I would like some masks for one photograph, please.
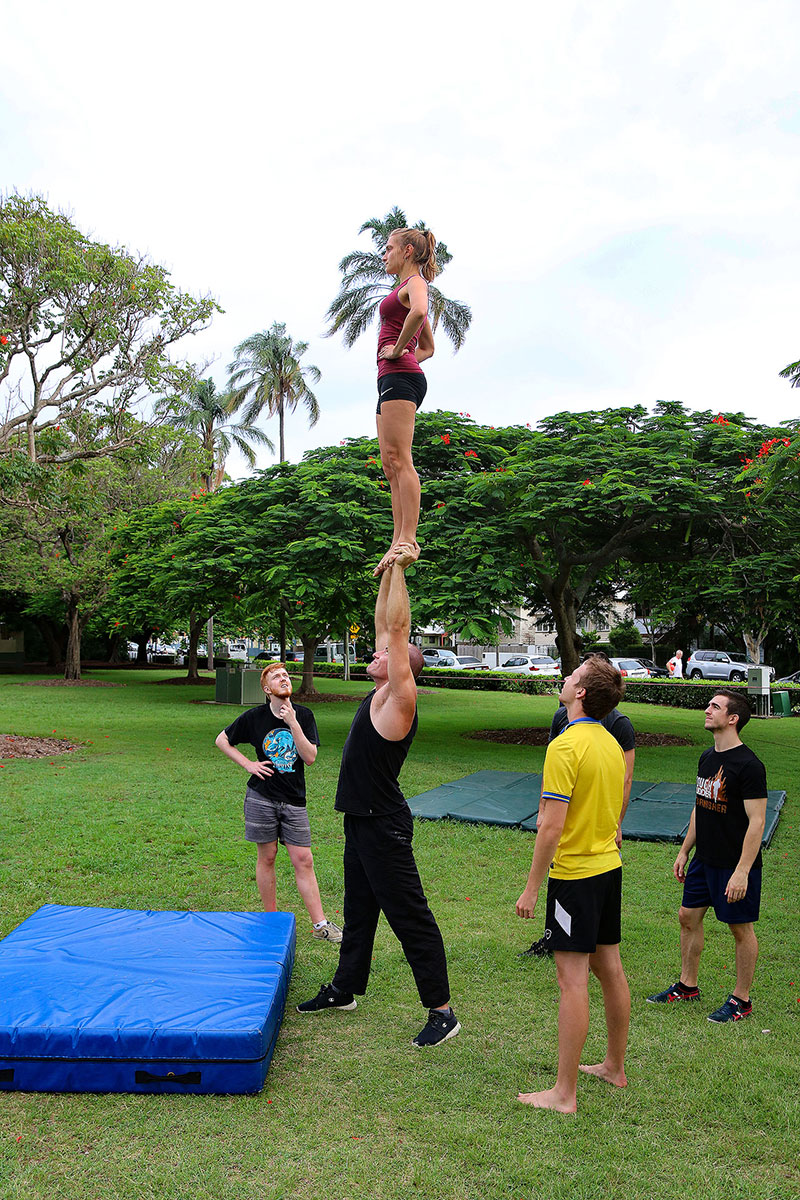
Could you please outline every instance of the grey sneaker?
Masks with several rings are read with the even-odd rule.
[[[451,1007],[447,1012],[435,1008],[429,1010],[429,1017],[425,1026],[417,1036],[413,1039],[412,1044],[415,1048],[425,1048],[438,1045],[458,1034],[461,1027]]]
[[[335,943],[341,943],[343,934],[342,929],[332,922],[327,919],[324,924],[318,928],[312,926],[312,931],[314,939],[326,940]]]

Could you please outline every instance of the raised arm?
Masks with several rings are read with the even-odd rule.
[[[373,724],[380,735],[391,741],[401,740],[409,731],[416,711],[417,689],[409,658],[410,608],[403,567],[394,562],[386,569],[381,580],[375,618],[376,630],[376,646],[388,649],[388,683],[380,688],[371,709]]]

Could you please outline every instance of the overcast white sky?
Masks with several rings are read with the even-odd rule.
[[[766,0],[737,6],[720,0],[624,0],[395,6],[392,11],[358,0],[343,5],[144,0],[122,7],[95,0],[28,0],[5,10],[0,29],[0,184],[5,191],[42,192],[94,237],[146,253],[169,268],[178,287],[214,294],[226,312],[186,348],[191,358],[208,359],[221,386],[236,343],[277,320],[310,346],[306,359],[323,371],[317,393],[324,415],[311,431],[301,410],[288,424],[287,456],[374,430],[374,331],[351,351],[323,336],[325,309],[337,291],[339,258],[357,246],[360,223],[399,204],[411,220],[423,219],[455,256],[440,282],[445,293],[472,305],[474,325],[456,357],[442,336],[428,373],[428,407],[465,411],[486,424],[532,422],[553,411],[677,400],[696,408],[733,409],[776,423],[797,414],[800,395],[777,377],[779,369],[800,356],[800,102],[796,86],[800,11],[795,0]]]

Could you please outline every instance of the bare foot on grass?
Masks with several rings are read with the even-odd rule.
[[[615,1070],[610,1069],[605,1063],[591,1065],[580,1065],[579,1070],[587,1074],[593,1075],[617,1087],[623,1088],[627,1086],[627,1079],[623,1069]]]
[[[533,1093],[518,1093],[518,1101],[536,1108],[552,1110],[567,1114],[575,1114],[577,1106],[575,1099],[567,1100],[557,1094],[555,1089],[550,1089],[545,1091]]]

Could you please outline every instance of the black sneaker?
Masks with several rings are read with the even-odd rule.
[[[536,941],[526,950],[518,954],[518,957],[534,956],[539,957],[548,957],[553,955],[553,951],[550,947],[548,939],[546,935]]]
[[[345,1011],[354,1011],[358,1006],[353,994],[340,991],[331,984],[326,984],[321,987],[317,995],[313,998],[296,1006],[296,1011],[303,1014],[332,1009],[337,1009]]]
[[[752,1003],[738,1000],[734,995],[730,995],[724,1004],[708,1016],[709,1021],[715,1023],[724,1023],[730,1021],[738,1021],[752,1015]]]
[[[457,1035],[461,1027],[452,1009],[444,1011],[433,1007],[429,1012],[428,1020],[425,1026],[413,1040],[412,1045],[417,1048],[423,1048],[435,1046]]]
[[[679,983],[677,982],[661,992],[647,997],[647,1002],[656,1004],[677,1002],[684,1001],[697,1001],[701,998],[699,988],[695,987],[690,989],[681,987]]]

